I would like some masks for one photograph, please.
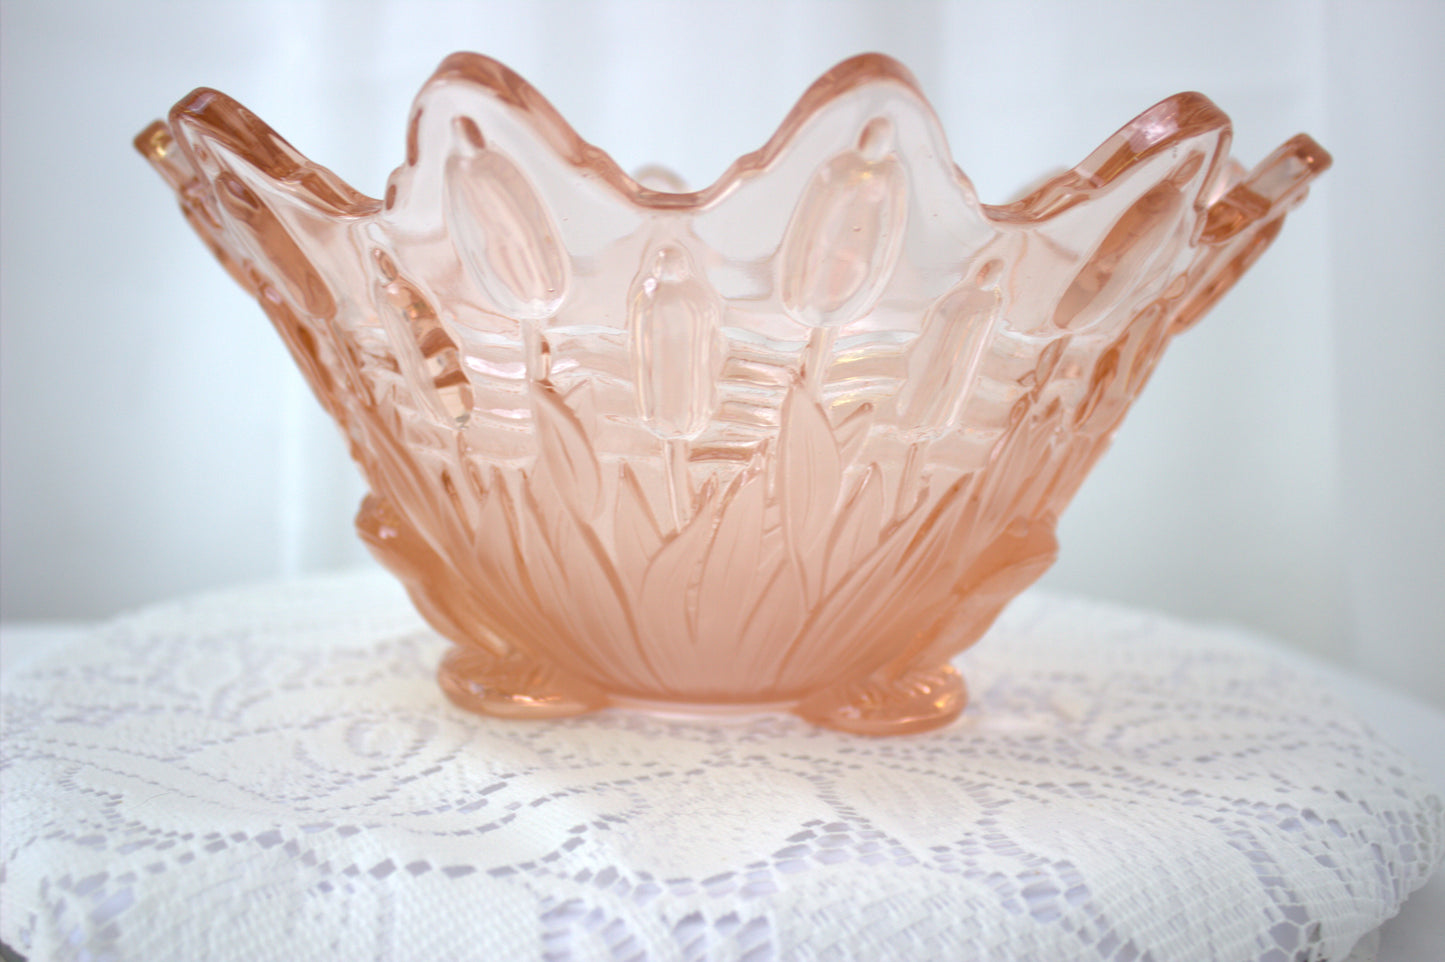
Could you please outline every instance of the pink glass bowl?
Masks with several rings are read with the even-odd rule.
[[[442,689],[462,707],[504,717],[559,717],[613,704],[676,708],[787,709],[821,725],[870,735],[926,730],[956,718],[967,697],[951,661],[1056,557],[1055,520],[1109,440],[1172,336],[1195,322],[1263,252],[1330,157],[1308,137],[1295,136],[1250,172],[1228,159],[1230,121],[1203,95],[1182,93],[1149,108],[1073,169],[1007,206],[982,205],[953,162],[938,121],[906,69],[882,55],[855,56],[812,85],[769,142],[703,190],[685,194],[665,171],[629,178],[604,152],[584,142],[531,86],[499,63],[471,53],[447,58],[415,100],[402,164],[375,201],[307,160],[246,109],[218,92],[198,89],[137,138],[137,146],[178,194],[186,217],[237,281],[257,298],[344,435],[371,488],[356,521],[363,539],[404,584],[431,625],[456,643],[439,670]]]

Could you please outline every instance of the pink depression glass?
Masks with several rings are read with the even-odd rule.
[[[1229,159],[1230,121],[1201,94],[1177,94],[1139,115],[1080,164],[1011,205],[983,206],[953,162],[938,121],[906,69],[879,54],[848,59],[813,84],[765,147],[741,158],[710,188],[685,194],[665,171],[632,178],[579,137],[533,88],[503,65],[471,53],[447,58],[415,100],[404,159],[378,202],[302,156],[246,109],[215,90],[196,90],[136,142],[178,195],[188,220],[236,280],[257,298],[349,443],[371,489],[356,520],[362,536],[435,628],[456,643],[439,670],[442,688],[458,705],[495,716],[552,718],[614,705],[678,708],[786,709],[821,725],[869,735],[921,731],[955,719],[967,697],[950,662],[1056,557],[1055,523],[1174,335],[1196,321],[1262,253],[1330,157],[1307,136],[1295,136],[1249,173]]]

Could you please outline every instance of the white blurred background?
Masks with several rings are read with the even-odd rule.
[[[401,156],[409,100],[446,53],[467,48],[499,58],[534,83],[581,133],[630,168],[660,161],[700,187],[768,138],[796,98],[837,60],[867,49],[907,63],[940,114],[958,162],[987,202],[1001,202],[1046,171],[1073,164],[1142,109],[1181,89],[1206,92],[1236,121],[1235,155],[1249,166],[1295,132],[1309,131],[1337,161],[1261,262],[1198,328],[1178,340],[1061,526],[1062,558],[1044,584],[1204,620],[1240,623],[1445,704],[1445,132],[1445,3],[1296,0],[941,2],[918,0],[415,2],[400,0],[250,0],[233,2],[5,0],[0,8],[0,437],[1,613],[5,619],[89,619],[202,588],[368,562],[350,524],[362,491],[339,437],[309,395],[264,317],[212,260],[129,140],[196,85],[216,86],[245,103],[310,157],[375,197]]]

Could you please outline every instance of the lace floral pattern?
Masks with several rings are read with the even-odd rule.
[[[423,624],[394,585],[370,573],[216,595],[143,611],[107,626],[86,644],[6,681],[0,937],[25,956],[48,959],[852,959],[1341,959],[1427,879],[1442,854],[1442,805],[1409,762],[1381,743],[1324,689],[1270,660],[1244,638],[1091,603],[1025,594],[965,659],[975,698],[958,724],[923,735],[877,740],[829,732],[785,715],[690,719],[618,711],[530,724],[468,715],[440,698],[432,676],[446,643]]]

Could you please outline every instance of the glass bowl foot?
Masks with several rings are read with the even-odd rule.
[[[607,698],[601,691],[586,683],[566,676],[517,652],[500,656],[486,649],[459,645],[449,649],[438,670],[438,681],[447,697],[461,708],[481,714],[509,718],[555,718],[585,713],[606,706]]]
[[[967,689],[962,677],[950,664],[932,668],[911,670],[893,677],[874,675],[858,683],[822,693],[802,702],[794,712],[809,722],[848,733],[879,736],[923,732],[947,725],[958,717],[967,703]]]

